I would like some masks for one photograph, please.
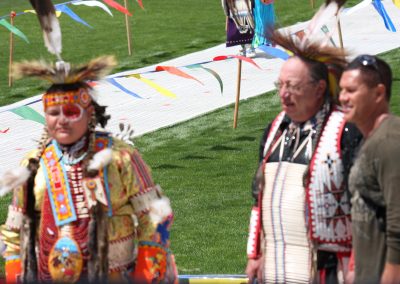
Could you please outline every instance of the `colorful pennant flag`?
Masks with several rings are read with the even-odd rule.
[[[55,5],[55,9],[58,11],[62,11],[61,12],[66,14],[71,17],[71,18],[77,22],[78,22],[90,28],[93,28],[83,20],[68,7],[66,5],[62,4],[63,5]]]
[[[398,7],[399,9],[400,7],[400,0],[393,0],[394,5]]]
[[[186,73],[175,67],[171,66],[157,66],[156,69],[156,71],[165,71],[171,74],[179,76],[185,78],[194,80],[198,82],[203,85],[204,85],[201,81],[190,75]]]
[[[27,120],[29,120],[37,122],[44,125],[45,124],[45,120],[43,116],[36,111],[30,107],[25,105],[11,110],[10,111],[14,113]]]
[[[133,74],[126,77],[132,77],[137,79],[141,81],[149,86],[153,88],[164,96],[172,98],[176,98],[177,96],[173,93],[165,88],[157,84],[149,79],[143,77],[139,74]]]
[[[113,15],[109,8],[104,4],[98,1],[92,0],[88,0],[90,1],[83,1],[73,2],[70,4],[77,5],[85,5],[91,7],[98,7],[102,9],[106,12],[111,16],[113,16]]]
[[[223,94],[223,83],[221,78],[218,73],[211,69],[203,66],[204,65],[198,64],[192,64],[194,65],[185,66],[188,68],[200,68],[208,72],[214,76],[217,80],[220,86],[221,94]]]
[[[280,49],[271,46],[265,45],[263,45],[258,47],[260,49],[265,53],[271,56],[285,60],[286,60],[290,57],[288,53]]]
[[[36,11],[32,9],[28,10],[24,10],[24,13],[29,13],[36,14]],[[56,16],[58,19],[61,15],[62,14],[61,11],[56,11]]]
[[[373,5],[374,7],[382,18],[384,22],[386,29],[392,32],[396,32],[396,29],[393,23],[386,10],[381,1],[382,0],[374,0],[373,3]]]
[[[142,0],[137,0],[138,3],[140,7],[144,10],[144,6],[143,5]]]
[[[132,16],[132,14],[123,6],[113,0],[103,0],[105,3],[119,11],[127,15]]]
[[[129,90],[124,87],[119,83],[114,79],[116,78],[107,78],[106,81],[118,88],[124,92],[134,97],[142,99],[142,97],[135,93]]]
[[[14,34],[26,41],[28,44],[29,42],[29,41],[27,37],[26,37],[24,33],[23,33],[17,28],[9,23],[4,19],[1,19],[0,21],[0,25],[4,26],[6,28]]]
[[[8,132],[10,129],[9,127],[3,130],[0,130],[0,133],[4,134]]]
[[[249,63],[253,65],[259,69],[261,69],[255,62],[255,61],[250,58],[244,56],[236,55],[223,55],[221,56],[217,56],[213,58],[213,61],[217,61],[224,60],[231,58],[236,58]]]

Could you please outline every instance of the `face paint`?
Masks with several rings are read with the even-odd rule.
[[[64,104],[62,105],[61,105],[50,107],[46,110],[46,114],[52,116],[59,116],[71,122],[75,122],[80,120],[82,117],[84,110],[79,104]]]

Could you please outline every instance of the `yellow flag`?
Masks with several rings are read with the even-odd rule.
[[[400,7],[400,0],[392,0],[395,6],[396,5],[399,9]]]
[[[149,79],[143,77],[139,74],[133,74],[131,75],[126,76],[128,77],[132,77],[136,78],[140,80],[149,86],[153,88],[166,97],[174,98],[178,97],[175,94],[161,86],[157,84]]]

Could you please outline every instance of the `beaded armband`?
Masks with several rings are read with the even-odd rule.
[[[159,199],[161,195],[162,190],[160,186],[156,185],[154,186],[146,189],[145,191],[137,193],[136,195],[131,198],[131,202],[133,206],[135,213],[136,214],[141,213],[150,209],[151,203],[155,200]]]
[[[260,221],[259,223],[260,216],[260,212],[259,207],[255,206],[252,209],[251,213],[249,229],[249,233],[247,245],[247,255],[249,259],[257,258],[259,255],[260,239]]]

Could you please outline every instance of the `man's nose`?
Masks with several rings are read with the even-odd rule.
[[[339,94],[339,101],[342,103],[344,103],[348,98],[347,94],[345,90],[341,90]]]

